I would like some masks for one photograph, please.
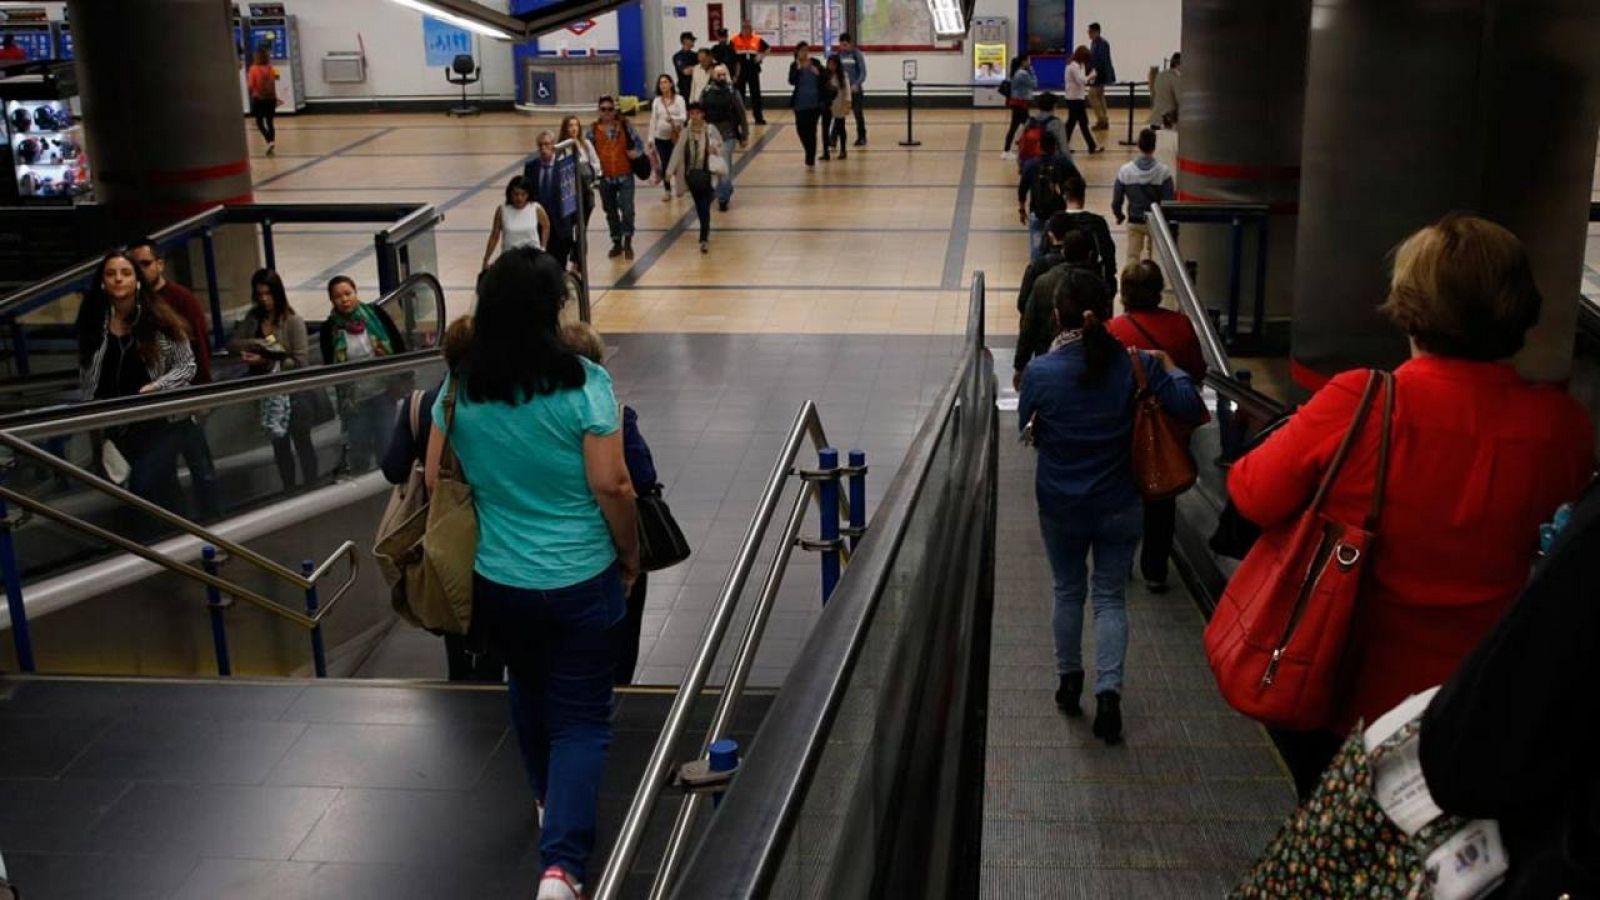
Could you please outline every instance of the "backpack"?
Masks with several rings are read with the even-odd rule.
[[[730,86],[714,81],[703,90],[700,101],[707,121],[717,125],[731,121],[734,117],[734,109],[733,92]]]
[[[1030,206],[1034,216],[1042,221],[1067,208],[1062,189],[1059,164],[1054,160],[1041,160],[1035,171],[1029,195]]]
[[[1106,276],[1102,270],[1105,260],[1115,260],[1115,246],[1104,246],[1100,230],[1094,227],[1094,219],[1087,215],[1073,215],[1069,217],[1072,227],[1070,232],[1075,231],[1085,235],[1094,249],[1091,258],[1084,264],[1093,269],[1103,281]],[[1114,293],[1117,289],[1117,285],[1113,283],[1106,286]]]
[[[1015,144],[1018,163],[1023,164],[1029,160],[1043,155],[1042,141],[1045,131],[1044,124],[1036,120],[1030,120],[1025,127]]]

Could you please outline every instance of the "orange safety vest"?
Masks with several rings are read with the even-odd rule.
[[[763,39],[760,35],[752,33],[747,40],[742,33],[731,37],[731,44],[736,53],[753,55],[762,52]]]

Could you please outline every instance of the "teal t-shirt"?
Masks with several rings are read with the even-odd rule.
[[[584,435],[609,436],[621,425],[610,376],[603,368],[584,359],[585,386],[533,397],[518,405],[470,402],[460,391],[449,439],[472,490],[480,525],[474,571],[493,582],[518,588],[547,590],[571,586],[599,575],[617,559],[610,533],[586,477],[582,450]],[[448,378],[431,413],[436,427],[444,428],[444,399],[450,385]]]

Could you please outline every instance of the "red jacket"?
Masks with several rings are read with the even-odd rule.
[[[1199,385],[1204,379],[1206,366],[1197,335],[1187,316],[1179,312],[1158,308],[1133,312],[1127,312],[1108,323],[1108,330],[1126,346],[1147,350],[1162,350]]]
[[[1346,659],[1345,687],[1329,727],[1344,734],[1359,717],[1369,723],[1409,695],[1445,681],[1470,650],[1488,633],[1528,578],[1537,543],[1537,529],[1561,503],[1576,498],[1594,467],[1594,433],[1586,410],[1560,388],[1527,384],[1507,365],[1424,356],[1396,369],[1396,400],[1387,491],[1367,586],[1357,607]],[[1306,506],[1349,423],[1367,376],[1363,371],[1341,373],[1311,399],[1281,430],[1231,468],[1228,489],[1242,515],[1267,528],[1290,527]],[[1359,524],[1366,514],[1376,475],[1378,429],[1369,422],[1330,495],[1324,510],[1339,521]]]

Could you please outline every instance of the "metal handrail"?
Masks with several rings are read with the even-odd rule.
[[[673,701],[600,878],[592,896],[594,900],[616,900],[662,790],[667,786],[676,745],[686,725],[691,709],[704,688],[739,599],[745,587],[804,440],[809,436],[818,451],[828,445],[815,404],[808,400],[801,405],[766,482],[751,521],[717,599],[701,643]]]
[[[1209,370],[1227,375],[1233,372],[1227,352],[1209,316],[1201,305],[1197,293],[1185,267],[1169,224],[1159,203],[1152,204],[1147,220],[1151,240],[1158,261],[1162,268],[1183,312],[1189,317],[1198,335],[1203,355]]]

